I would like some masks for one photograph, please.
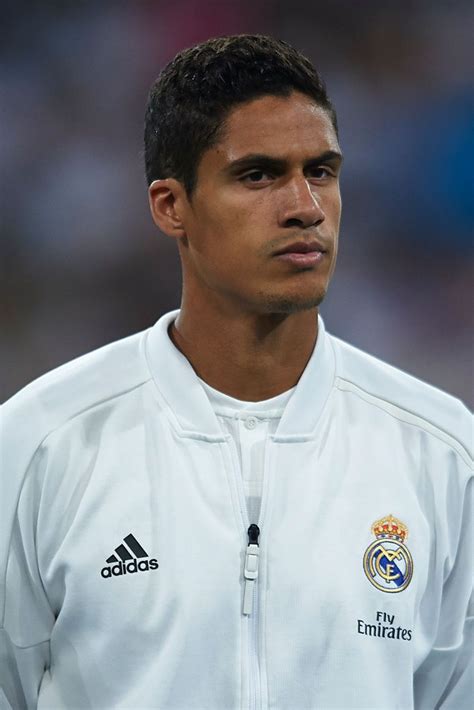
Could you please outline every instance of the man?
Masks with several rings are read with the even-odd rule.
[[[472,478],[469,413],[459,401],[329,336],[318,313],[335,265],[341,205],[339,187],[341,160],[336,115],[320,78],[307,59],[284,43],[260,35],[213,39],[181,53],[166,68],[150,92],[145,129],[145,153],[151,211],[157,226],[177,243],[183,270],[182,309],[163,315],[151,329],[84,356],[36,381],[5,405],[2,425],[1,646],[2,708],[300,709],[307,708],[465,708],[470,700],[468,623],[470,544],[469,486]]]

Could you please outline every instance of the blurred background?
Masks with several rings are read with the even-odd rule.
[[[164,65],[181,49],[212,36],[245,32],[264,32],[286,40],[308,55],[323,75],[338,113],[345,164],[342,180],[344,206],[338,268],[321,312],[329,332],[463,399],[472,409],[474,402],[472,371],[472,301],[474,201],[469,173],[474,159],[472,88],[472,2],[454,1],[290,0],[172,0],[23,2],[3,0],[0,78],[3,117],[0,127],[1,198],[0,335],[0,402],[47,370],[90,350],[150,326],[166,311],[179,307],[181,285],[178,252],[172,240],[157,232],[149,215],[142,157],[142,124],[148,89]]]

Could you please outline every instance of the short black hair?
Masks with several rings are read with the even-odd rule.
[[[235,35],[211,39],[181,52],[165,67],[151,88],[146,109],[144,139],[146,176],[149,185],[155,179],[172,177],[181,181],[190,197],[195,186],[198,166],[203,153],[218,142],[220,131],[227,116],[236,105],[267,95],[288,96],[296,90],[310,97],[328,113],[337,137],[338,133],[336,112],[327,94],[324,81],[308,59],[286,42],[262,35]]]

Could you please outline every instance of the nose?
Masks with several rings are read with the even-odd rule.
[[[279,222],[281,227],[295,227],[306,228],[318,225],[324,221],[325,215],[316,195],[312,190],[310,185],[304,176],[297,176],[287,183],[285,196],[280,195],[279,200]]]

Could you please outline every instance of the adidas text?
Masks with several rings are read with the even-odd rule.
[[[100,573],[103,578],[107,578],[125,575],[127,573],[132,574],[141,571],[141,572],[158,569],[159,565],[156,558],[152,558],[148,560],[133,560],[127,563],[123,562],[119,562],[112,566],[103,567]]]

